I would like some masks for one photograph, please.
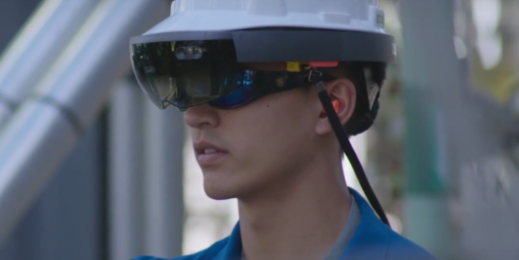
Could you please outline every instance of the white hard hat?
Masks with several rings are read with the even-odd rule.
[[[138,44],[164,41],[233,39],[239,62],[326,60],[389,62],[395,57],[393,38],[384,32],[384,12],[378,5],[378,0],[175,0],[171,6],[171,16],[159,23],[141,36],[132,38],[131,43]]]
[[[171,6],[171,16],[150,30],[145,34],[153,34],[186,31],[230,31],[242,29],[273,27],[300,27],[322,29],[353,30],[358,30],[370,32],[384,33],[384,12],[378,7],[377,0],[175,0]]]

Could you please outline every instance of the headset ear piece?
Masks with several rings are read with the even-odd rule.
[[[339,101],[337,100],[333,100],[332,103],[333,107],[335,111],[335,113],[338,113],[339,109]],[[320,114],[321,119],[322,118],[326,117],[326,113],[324,109],[323,109]]]

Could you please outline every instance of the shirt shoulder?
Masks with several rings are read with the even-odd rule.
[[[387,260],[407,259],[424,260],[435,260],[437,259],[424,249],[406,238],[395,232],[389,229],[388,239],[389,241],[386,256]]]
[[[225,248],[229,238],[225,238],[225,239],[219,241],[215,243],[208,248],[197,253],[189,255],[181,256],[171,259],[169,260],[217,260],[224,259],[220,257],[224,248]],[[133,260],[168,260],[166,259],[160,258],[156,258],[151,256],[142,256],[132,259]]]

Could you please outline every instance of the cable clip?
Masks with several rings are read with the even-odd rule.
[[[308,82],[312,83],[316,83],[321,81],[321,76],[322,78],[323,74],[322,72],[317,70],[313,67],[310,67],[309,69]]]

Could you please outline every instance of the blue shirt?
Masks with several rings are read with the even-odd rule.
[[[356,229],[351,239],[343,251],[339,259],[350,260],[366,259],[371,260],[401,260],[405,259],[416,260],[434,260],[435,258],[425,250],[392,230],[378,219],[364,198],[354,190],[350,188],[350,192],[353,196],[359,208],[361,216],[361,220]],[[242,255],[242,248],[239,224],[237,224],[233,230],[231,235],[217,242],[210,247],[198,253],[191,255],[174,258],[173,260],[240,260]],[[157,258],[146,256],[141,256],[133,260],[165,260]]]

